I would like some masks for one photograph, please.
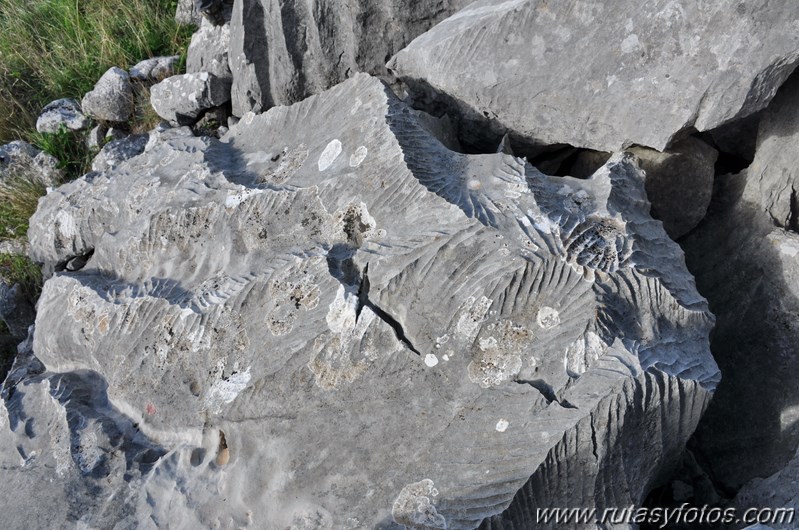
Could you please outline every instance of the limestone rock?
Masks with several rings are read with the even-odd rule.
[[[149,136],[145,134],[132,135],[119,139],[108,142],[92,161],[92,170],[98,172],[115,167],[122,162],[140,154],[143,152],[147,143]]]
[[[799,272],[799,235],[778,225],[791,226],[792,190],[799,186],[796,169],[799,159],[795,146],[799,127],[798,88],[795,75],[780,91],[761,120],[756,160],[743,174],[719,179],[721,183],[707,220],[683,242],[689,268],[695,274],[700,291],[707,296],[718,321],[713,334],[712,349],[725,378],[696,433],[695,445],[699,448],[712,476],[722,490],[735,491],[750,480],[775,473],[787,463],[799,447],[799,426],[796,405],[799,401],[799,391],[793,374],[799,371]]]
[[[449,103],[470,114],[474,120],[490,120],[500,138],[505,131],[542,144],[564,144],[612,152],[637,144],[663,151],[678,132],[692,128],[703,131],[763,109],[799,61],[799,13],[793,0],[779,0],[767,4],[720,0],[709,5],[683,0],[661,0],[645,3],[630,0],[612,4],[597,0],[543,3],[537,0],[478,0],[414,40],[391,60],[388,67],[409,83],[413,92],[424,93],[431,89],[444,95]]]
[[[69,130],[81,130],[88,127],[89,121],[81,111],[79,103],[73,99],[66,98],[53,101],[45,106],[37,120],[36,127],[37,131],[41,133],[56,133],[60,130],[62,126]]]
[[[202,19],[201,14],[197,11],[194,0],[177,0],[175,20],[179,25],[189,25],[200,26]]]
[[[797,516],[799,509],[799,454],[797,454],[786,466],[774,474],[765,478],[757,478],[746,484],[735,498],[735,504],[741,513],[753,507],[764,508],[770,508],[775,511],[780,510],[782,521],[778,520],[769,526],[773,530],[794,530],[798,525]]]
[[[141,82],[152,83],[161,81],[178,73],[177,69],[180,61],[180,56],[177,55],[173,56],[164,56],[151,58],[141,61],[132,67],[129,71],[131,79]]]
[[[188,50],[186,67],[187,73],[208,72],[221,79],[228,79],[232,81],[232,75],[229,64],[230,32],[230,24],[214,25],[204,19],[199,29],[192,37]]]
[[[131,117],[134,107],[133,91],[128,72],[117,67],[112,67],[103,74],[91,91],[84,95],[82,102],[83,112],[88,116],[104,122],[120,123],[125,122]]]
[[[4,467],[4,484],[21,482],[19,448],[43,458],[25,461],[25,473],[41,477],[42,498],[53,498],[55,509],[79,505],[82,525],[104,528],[119,525],[280,528],[475,528],[488,519],[496,529],[504,517],[531,517],[536,506],[594,506],[639,504],[651,482],[678,458],[719,380],[707,346],[713,319],[686,270],[681,252],[649,214],[642,174],[630,155],[617,155],[587,180],[546,176],[521,159],[508,154],[466,155],[448,150],[419,124],[418,118],[377,79],[361,74],[320,95],[258,115],[247,114],[220,140],[193,136],[188,128],[155,130],[141,156],[57,188],[41,201],[30,231],[32,257],[56,269],[80,255],[85,263],[81,270],[56,272],[43,286],[32,345],[38,369],[19,363],[9,378],[15,390],[2,450],[18,463]],[[24,505],[16,495],[0,495],[0,509],[16,518]],[[46,427],[25,431],[19,419],[39,416]],[[68,437],[80,451],[64,454],[58,443]]]
[[[291,104],[336,85],[360,71],[382,76],[388,75],[385,62],[414,38],[473,0],[437,0],[422,2],[403,0],[365,0],[357,3],[341,0],[297,2],[280,2],[276,0],[243,0],[234,4],[231,26],[230,66],[233,74],[232,102],[234,115],[241,116],[248,111],[261,112],[272,106]]]
[[[652,205],[652,216],[662,221],[666,231],[672,239],[677,239],[696,227],[705,216],[712,197],[714,177],[714,165],[718,156],[717,151],[699,139],[689,137],[676,143],[663,153],[651,149],[636,147],[627,149],[639,158],[641,167],[646,173],[646,185],[647,195]]]
[[[56,158],[26,142],[17,140],[0,146],[0,182],[15,177],[31,178],[41,182],[48,186],[54,186],[60,183],[63,176],[62,172],[58,167],[59,162]]]
[[[206,72],[200,72],[173,76],[152,86],[150,91],[151,103],[158,115],[171,123],[183,125],[192,123],[207,109],[221,105],[230,100],[230,80],[221,79]]]

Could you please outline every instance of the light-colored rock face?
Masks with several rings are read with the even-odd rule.
[[[384,63],[414,38],[473,0],[435,0],[422,2],[405,0],[371,0],[352,2],[344,0],[297,2],[280,2],[276,0],[243,0],[234,3],[231,24],[230,64],[233,75],[232,105],[234,114],[239,117],[249,111],[261,112],[275,105],[288,105],[329,88],[359,72],[383,76],[388,74]]]
[[[615,156],[588,180],[548,177],[511,154],[465,155],[449,151],[420,126],[415,115],[374,78],[360,75],[320,95],[261,115],[246,114],[221,141],[193,137],[187,128],[153,132],[143,154],[57,189],[42,200],[30,234],[33,257],[55,267],[77,256],[91,256],[81,270],[58,273],[46,282],[39,304],[33,351],[47,370],[37,377],[19,375],[4,444],[55,455],[58,443],[13,422],[56,397],[71,415],[56,426],[81,441],[49,484],[47,494],[86,507],[79,515],[89,527],[108,527],[110,521],[148,521],[157,526],[284,528],[474,528],[505,510],[519,491],[534,505],[599,506],[640,502],[652,479],[679,455],[719,379],[707,346],[712,318],[685,268],[680,250],[648,214],[642,174],[629,155]],[[15,461],[5,468],[11,480],[50,461]],[[569,478],[554,485],[552,476],[567,468]],[[124,442],[107,440],[111,422]],[[514,504],[514,517],[532,516]]]
[[[745,116],[763,108],[799,61],[799,13],[793,0],[781,0],[765,4],[723,0],[709,4],[680,0],[612,3],[596,0],[545,3],[537,0],[479,0],[416,39],[392,59],[388,67],[407,80],[430,87],[458,101],[477,118],[489,118],[498,128],[544,144],[562,143],[604,151],[616,151],[634,144],[664,150],[677,132],[694,126],[699,131],[711,129],[733,118]]]
[[[200,72],[173,76],[162,81],[152,86],[150,92],[150,100],[153,108],[160,117],[174,124],[187,124],[192,123],[207,109],[221,105],[230,100],[230,79],[221,79],[207,72]]]
[[[20,177],[39,181],[48,186],[54,186],[61,181],[63,176],[61,171],[58,167],[59,162],[56,158],[24,141],[13,141],[0,147],[0,183],[10,178]]]
[[[66,98],[53,101],[46,105],[37,119],[36,128],[39,133],[56,133],[63,127],[69,130],[81,130],[88,127],[89,121],[82,112],[79,103],[73,99]]]
[[[180,56],[173,56],[155,57],[141,61],[132,67],[129,71],[131,79],[141,82],[158,82],[166,78],[176,74],[180,60]]]
[[[192,37],[187,53],[186,69],[187,73],[208,72],[221,79],[233,80],[229,64],[230,32],[230,24],[214,25],[204,19],[199,29]]]
[[[107,143],[92,161],[92,170],[98,172],[113,168],[125,160],[129,159],[142,153],[148,141],[148,135],[132,135],[127,137],[113,140]]]
[[[83,111],[86,115],[101,121],[116,123],[126,122],[132,115],[134,108],[133,90],[128,72],[117,67],[112,67],[104,73],[94,86],[93,90],[84,95],[82,102]]]

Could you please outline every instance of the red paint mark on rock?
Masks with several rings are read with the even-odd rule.
[[[145,408],[146,415],[147,414],[151,416],[155,415],[157,413],[157,409],[153,403],[149,402],[148,402]]]

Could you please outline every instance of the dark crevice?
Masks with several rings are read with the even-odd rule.
[[[791,196],[790,201],[790,211],[788,221],[786,228],[794,232],[799,233],[799,196],[796,189],[792,188]]]
[[[83,269],[94,254],[94,249],[92,248],[83,254],[72,256],[60,262],[55,265],[55,272],[75,272]]]
[[[555,402],[564,408],[573,409],[578,409],[578,407],[572,404],[567,399],[559,399],[551,385],[542,379],[530,380],[516,379],[515,382],[519,384],[526,384],[538,390],[543,397],[547,400],[548,404]]]
[[[364,268],[361,279],[358,295],[358,302],[356,308],[356,322],[359,317],[363,307],[367,307],[376,315],[393,329],[398,340],[404,344],[408,349],[421,356],[420,350],[416,349],[405,333],[403,326],[394,318],[385,311],[373,303],[368,297],[370,288],[370,284],[368,276],[368,262]]]

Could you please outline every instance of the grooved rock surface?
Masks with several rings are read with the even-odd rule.
[[[240,117],[248,111],[260,112],[272,106],[290,104],[331,87],[360,71],[376,75],[388,75],[385,62],[414,38],[473,0],[434,0],[422,2],[403,0],[366,0],[358,2],[343,0],[296,2],[280,2],[276,0],[243,0],[234,4],[231,26],[230,64],[234,78],[232,96],[233,114]]]
[[[191,136],[186,128],[153,132],[143,154],[61,187],[44,198],[31,224],[31,254],[54,268],[82,256],[80,270],[56,273],[43,287],[29,362],[20,361],[10,377],[13,392],[1,438],[6,481],[17,484],[25,472],[53,478],[39,483],[55,508],[91,527],[109,527],[111,522],[229,528],[471,528],[529,516],[535,506],[600,506],[640,502],[652,480],[678,457],[718,382],[719,373],[707,347],[713,319],[685,267],[681,251],[649,215],[642,174],[629,155],[614,156],[588,180],[547,176],[508,154],[466,155],[449,151],[420,125],[417,117],[375,78],[361,74],[322,94],[260,115],[246,114],[221,141]],[[0,503],[0,507],[19,513],[19,491]]]
[[[564,143],[603,151],[617,151],[636,143],[663,151],[678,132],[692,127],[703,131],[763,109],[799,61],[799,13],[793,0],[748,3],[737,0],[721,0],[708,4],[684,0],[628,1],[612,4],[599,0],[552,2],[533,0],[481,0],[461,10],[409,44],[392,59],[388,66],[420,93],[430,88],[447,96],[452,104],[478,118],[488,118],[499,130],[546,144]]]
[[[782,221],[791,227],[796,214],[794,189],[799,187],[796,168],[799,162],[795,146],[799,124],[799,110],[796,106],[798,85],[795,76],[782,88],[761,120],[756,159],[741,175],[720,178],[721,185],[707,218],[683,243],[689,267],[696,277],[701,292],[706,295],[717,318],[711,347],[725,377],[696,434],[695,447],[721,491],[734,492],[748,481],[775,473],[791,459],[799,446],[799,389],[795,378],[799,362],[799,235],[778,225]]]

